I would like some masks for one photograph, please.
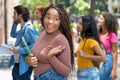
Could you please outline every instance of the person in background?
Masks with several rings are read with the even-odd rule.
[[[72,35],[74,47],[74,51],[76,51],[76,49],[78,42],[78,36],[76,27],[76,23],[74,22],[72,23],[71,23],[73,27],[72,28]]]
[[[33,24],[35,28],[38,33],[38,34],[44,30],[44,29],[41,24],[41,22],[42,14],[45,8],[45,6],[37,6],[35,12],[35,20]]]
[[[115,80],[117,77],[117,60],[118,56],[117,51],[117,46],[118,40],[117,36],[118,24],[115,18],[111,13],[107,12],[102,12],[98,19],[98,23],[100,35],[100,39],[102,43],[103,43],[105,47],[107,52],[106,55],[106,61],[104,65],[99,69],[100,79],[101,80]]]
[[[34,46],[32,49],[32,54],[29,55],[26,59],[26,61],[29,65],[34,66],[34,80],[67,80],[67,78],[69,74],[71,71],[74,58],[73,57],[73,46],[72,37],[69,25],[70,24],[68,15],[67,14],[65,10],[62,5],[58,4],[53,4],[49,6],[48,6],[43,13],[41,21],[42,21],[42,25],[43,25],[45,29],[39,36],[39,37]]]
[[[26,41],[26,43],[30,49],[32,48],[38,36],[37,36],[36,32],[35,32],[31,22],[30,20],[30,16],[28,8],[21,5],[17,5],[19,6],[15,6],[14,9],[14,13],[13,18],[14,20],[13,25],[11,31],[11,37],[16,38],[16,43],[15,41],[14,47],[13,47],[9,50],[13,51],[14,55],[12,55],[10,59],[9,66],[12,66],[14,63],[14,66],[12,70],[12,74],[13,80],[30,80],[33,68],[33,67],[30,66],[26,64],[25,59],[25,55],[26,57],[29,53],[26,47],[24,41],[23,43],[22,37],[24,37]],[[17,30],[17,25],[20,24],[21,28],[18,32]]]
[[[80,32],[81,38],[82,38],[79,43],[77,48],[77,52],[76,50],[75,54],[77,57],[78,68],[77,75],[78,80],[100,80],[100,78],[98,72],[96,71],[96,67],[94,66],[93,61],[101,62],[102,60],[104,63],[105,59],[105,55],[102,49],[101,50],[99,43],[100,45],[100,42],[97,28],[96,23],[93,17],[89,15],[84,15],[86,16],[81,16],[78,22],[77,27],[77,31]],[[96,53],[96,55],[93,54]]]

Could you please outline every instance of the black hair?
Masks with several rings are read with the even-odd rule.
[[[28,8],[21,5],[17,5],[19,6],[15,6],[14,8],[19,16],[21,14],[22,15],[22,19],[26,22],[30,19],[30,14]]]
[[[82,21],[82,27],[81,36],[83,39],[86,38],[92,38],[96,40],[96,42],[97,40],[99,44],[100,43],[99,36],[96,23],[94,18],[93,17],[89,15],[86,15],[81,17]]]

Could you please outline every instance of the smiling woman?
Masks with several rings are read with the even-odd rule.
[[[49,9],[47,13],[46,14],[44,21],[45,26],[44,24],[44,26],[46,30],[47,33],[51,33],[56,31],[56,29],[57,31],[60,26],[60,21],[58,12],[54,9]]]
[[[45,29],[40,35],[33,48],[32,49],[32,54],[31,54],[26,58],[26,62],[30,65],[34,67],[34,76],[35,74],[34,80],[67,80],[67,78],[70,72],[71,72],[73,61],[73,48],[72,37],[69,25],[70,24],[68,16],[65,10],[62,6],[63,5],[56,4],[55,5],[51,5],[46,8],[43,13],[41,21],[42,21],[42,24]]]

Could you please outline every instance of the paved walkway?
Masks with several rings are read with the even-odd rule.
[[[2,67],[7,68],[8,63],[9,59],[12,54],[12,51],[11,51],[7,48],[0,46],[0,68],[4,68]]]

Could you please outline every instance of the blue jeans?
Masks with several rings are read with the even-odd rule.
[[[57,72],[53,69],[50,70],[42,74],[40,74],[34,77],[34,80],[67,80],[67,77],[64,77]]]
[[[78,68],[77,75],[78,80],[100,80],[99,74],[98,73],[95,67],[89,67],[91,68],[79,69]],[[103,80],[104,80],[104,79],[103,78]]]
[[[30,77],[31,79],[31,75],[32,73],[33,67],[29,67],[28,71],[25,73],[21,75],[19,75],[19,64],[14,64],[14,66],[12,70],[12,74],[13,80],[31,80]]]
[[[112,80],[112,78],[110,76],[112,68],[113,62],[113,58],[112,53],[108,53],[107,55],[106,53],[106,63],[105,61],[104,65],[101,66],[99,70],[100,80]]]

